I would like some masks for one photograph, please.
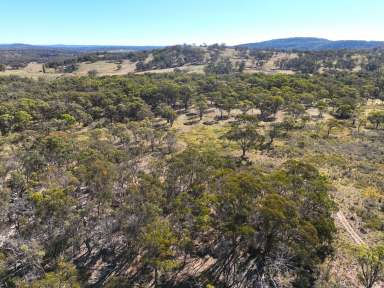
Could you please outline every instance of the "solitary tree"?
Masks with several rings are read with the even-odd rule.
[[[364,117],[360,117],[359,119],[358,117],[357,126],[357,132],[360,133],[361,127],[366,125],[367,121],[368,120]]]
[[[288,108],[288,113],[295,119],[296,119],[302,116],[305,112],[305,106],[301,104],[297,103],[292,103]]]
[[[0,115],[0,130],[3,136],[4,135],[6,134],[11,130],[12,126],[12,122],[13,118],[12,115],[8,114],[2,114],[4,115]]]
[[[189,107],[193,93],[193,89],[189,86],[187,85],[183,85],[179,92],[182,100],[185,111],[187,111]]]
[[[241,74],[245,69],[246,65],[245,61],[241,61],[239,64],[239,65],[238,69]]]
[[[161,219],[157,218],[154,222],[149,224],[146,228],[143,234],[143,242],[147,251],[145,258],[146,262],[153,268],[154,272],[154,287],[159,287],[159,274],[162,272],[166,272],[173,269],[177,267],[177,262],[174,256],[174,252],[172,248],[174,246],[178,243],[176,237],[171,228],[170,223],[166,220]]]
[[[316,105],[316,107],[318,110],[319,111],[318,118],[323,118],[323,115],[327,108],[327,106],[326,102],[322,101],[319,101]]]
[[[375,125],[375,129],[378,129],[381,124],[384,123],[384,111],[373,111],[375,112],[371,112],[368,116],[368,119],[371,123]]]
[[[327,122],[327,137],[329,137],[332,129],[334,128],[341,127],[341,122],[339,120],[333,119],[329,119]]]
[[[236,125],[231,128],[225,135],[228,140],[237,142],[240,147],[242,151],[241,159],[246,159],[246,152],[252,149],[256,149],[262,145],[264,141],[264,136],[260,134],[257,130],[257,126],[249,124],[242,126]]]
[[[88,72],[88,76],[91,77],[96,77],[98,73],[98,71],[94,69],[89,71]]]
[[[161,116],[165,118],[170,125],[172,127],[177,117],[177,113],[175,112],[171,106],[167,105],[161,105],[159,109],[160,111]]]
[[[257,107],[260,109],[260,119],[262,120],[266,120],[270,119],[273,115],[277,113],[279,109],[284,102],[284,99],[280,96],[262,96],[258,101]]]
[[[16,126],[18,130],[24,130],[32,119],[32,117],[28,112],[24,111],[19,111],[15,113],[14,120]]]
[[[243,114],[245,114],[250,110],[252,109],[253,105],[254,104],[250,101],[248,100],[244,100],[242,101],[241,101],[239,105],[239,109],[241,110]]]
[[[199,113],[200,120],[202,120],[204,112],[207,110],[208,106],[207,101],[205,97],[199,97],[196,101],[196,108],[198,109]]]

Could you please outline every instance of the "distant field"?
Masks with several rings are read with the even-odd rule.
[[[131,73],[139,74],[154,73],[167,73],[175,71],[177,69],[190,73],[197,73],[202,74],[206,65],[187,65],[176,68],[157,69],[135,72],[136,68],[136,62],[125,60],[119,66],[115,61],[104,61],[88,62],[79,63],[78,69],[71,73],[59,73],[52,69],[46,68],[46,73],[43,73],[42,63],[30,62],[26,67],[15,70],[8,70],[4,72],[0,72],[0,76],[11,75],[16,75],[22,77],[28,77],[36,79],[40,77],[45,78],[54,78],[66,76],[83,76],[87,75],[89,71],[97,71],[97,75],[100,76],[123,75]],[[259,73],[274,74],[278,73],[293,74],[293,71],[278,69],[277,63],[282,60],[297,57],[295,54],[289,53],[276,52],[270,60],[265,63],[262,67],[256,66],[256,62],[249,58],[243,58],[235,48],[226,48],[220,52],[220,57],[229,58],[234,66],[238,65],[240,62],[245,61],[246,65],[244,72],[247,73]],[[144,62],[147,63],[153,60],[153,55],[149,53]],[[209,53],[206,51],[206,61],[209,61]]]
[[[83,76],[87,75],[89,71],[96,70],[98,76],[124,75],[131,73],[139,74],[152,73],[167,73],[172,72],[176,69],[174,68],[161,69],[144,71],[135,73],[136,63],[125,60],[121,65],[120,69],[118,68],[118,64],[112,62],[106,61],[99,61],[92,63],[81,63],[76,71],[72,73],[57,73],[52,69],[47,69],[45,74],[42,70],[42,64],[36,63],[31,63],[24,68],[16,70],[8,70],[4,72],[0,72],[0,76],[4,76],[15,75],[22,77],[30,77],[36,79],[40,77],[47,78],[55,78],[63,76]],[[194,73],[204,73],[204,65],[187,65],[189,66],[180,67],[179,69],[187,72]]]
[[[55,69],[46,69],[46,73],[43,73],[42,64],[36,63],[30,63],[24,68],[16,70],[7,70],[4,72],[0,72],[0,76],[17,75],[17,76],[26,77],[37,78],[41,77],[46,78],[56,78],[62,76],[83,76],[87,75],[89,71],[96,70],[99,76],[116,75],[122,75],[135,72],[135,63],[125,60],[121,65],[121,69],[118,69],[118,65],[115,63],[107,61],[99,61],[92,63],[81,63],[76,71],[72,73],[58,73],[53,70]]]
[[[137,72],[135,74],[157,73],[166,73],[173,72],[178,69],[189,73],[196,73],[203,74],[205,65],[189,65],[185,66],[176,68],[172,68],[160,69],[152,70]]]
[[[153,67],[143,71],[136,72],[136,64],[139,63],[128,60],[124,60],[120,63],[109,60],[101,60],[94,62],[86,62],[78,63],[78,69],[71,73],[59,73],[53,69],[46,69],[46,73],[43,73],[42,64],[34,62],[29,63],[26,67],[15,70],[8,70],[4,72],[0,72],[0,76],[5,75],[15,75],[23,77],[28,77],[36,79],[40,77],[49,79],[66,76],[68,77],[75,76],[85,76],[91,71],[96,71],[98,76],[126,75],[132,73],[138,74],[163,73],[168,73],[180,70],[189,73],[194,73],[203,74],[205,66],[211,61],[210,57],[216,53],[219,53],[217,59],[229,59],[233,67],[233,71],[237,71],[238,67],[241,62],[245,63],[244,73],[250,74],[252,73],[279,74],[294,74],[295,71],[282,69],[281,63],[285,61],[294,59],[300,57],[298,53],[280,52],[273,52],[273,56],[265,60],[257,59],[248,52],[240,51],[233,48],[226,48],[213,53],[205,48],[201,48],[204,49],[205,64],[193,65],[188,63],[183,66],[172,68],[156,69],[156,63]],[[351,57],[355,62],[356,66],[351,70],[355,72],[360,71],[367,60],[365,55],[356,54]],[[154,60],[153,53],[149,53],[143,62],[147,64]],[[322,73],[326,71],[325,67],[320,67],[318,72]],[[342,71],[342,69],[334,67],[336,71]],[[337,63],[334,60],[334,65]]]
[[[118,64],[108,61],[100,61],[92,63],[81,63],[78,70],[73,73],[75,75],[79,75],[83,76],[86,75],[90,71],[95,70],[97,71],[99,75],[103,76],[108,75],[122,75],[135,72],[135,67],[136,69],[135,63],[133,63],[127,60],[124,60],[119,70]]]
[[[3,72],[0,72],[0,76],[7,76],[14,75],[22,77],[30,77],[36,79],[40,77],[47,78],[55,78],[60,76],[63,75],[59,73],[55,73],[53,69],[47,69],[46,72],[48,73],[43,73],[42,64],[33,62],[30,62],[25,68],[14,70],[7,70]]]

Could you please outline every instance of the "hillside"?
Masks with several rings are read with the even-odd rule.
[[[166,73],[176,71],[182,71],[190,73],[224,74],[243,73],[289,74],[298,73],[308,73],[312,74],[340,71],[350,72],[369,71],[377,70],[384,62],[384,54],[382,49],[365,49],[361,50],[339,49],[312,51],[296,51],[262,50],[239,47],[234,48],[221,45],[202,46],[184,45],[178,45],[169,47],[140,51],[97,51],[77,52],[69,50],[37,50],[21,48],[14,50],[0,50],[0,75],[15,75],[36,78],[55,78],[63,76],[79,76],[91,74],[100,76],[117,75],[124,75],[130,73],[142,74],[151,73]]]
[[[53,74],[51,78],[0,77],[0,246],[0,287],[109,287],[168,287],[172,288],[227,287],[359,287],[360,261],[377,250],[367,248],[383,243],[384,136],[384,76],[379,68],[383,66],[382,54],[376,52],[368,57],[373,68],[356,71],[338,68],[320,73],[308,73],[314,61],[334,59],[354,60],[350,54],[330,54],[263,52],[216,47],[174,47],[143,53],[137,60],[155,69],[126,74],[133,62],[118,64],[104,60],[74,62],[80,66],[76,72],[58,74],[52,67],[41,73],[42,64],[28,64],[26,73]],[[288,75],[272,70],[276,62],[299,70]],[[125,75],[106,75],[119,64]],[[206,67],[201,73],[190,73],[184,67]],[[101,73],[88,74],[89,65]],[[240,72],[240,60],[246,61],[244,71]],[[259,66],[267,72],[252,73]]]
[[[0,34],[0,288],[384,288],[384,33],[384,0],[361,1],[255,0],[230,1],[216,0],[46,1],[1,1]]]
[[[92,45],[88,46],[84,45],[46,45],[46,46],[22,44],[0,44],[0,65],[5,65],[12,70],[26,67],[28,64],[34,62],[39,63],[60,62],[63,64],[67,62],[73,62],[74,59],[85,57],[89,55],[97,55],[101,53],[105,53],[112,54],[111,59],[114,54],[122,54],[126,55],[130,53],[140,53],[144,51],[151,51],[161,47],[153,46],[102,46]]]
[[[325,39],[320,38],[306,37],[296,37],[294,38],[290,38],[270,40],[261,42],[251,43],[238,45],[237,47],[240,47],[254,49],[265,49],[288,50],[315,51],[323,50],[344,49],[365,49],[384,48],[384,42],[380,41],[372,41],[350,40],[345,40],[333,41]]]

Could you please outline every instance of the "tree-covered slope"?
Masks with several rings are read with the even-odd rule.
[[[384,47],[384,42],[378,41],[347,40],[333,41],[326,39],[321,38],[305,37],[293,37],[295,38],[276,39],[267,41],[252,43],[242,44],[238,46],[241,47],[256,49],[267,49],[290,50],[313,50],[311,51],[320,50],[345,49],[370,49]]]

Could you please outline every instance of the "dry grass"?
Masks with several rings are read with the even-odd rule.
[[[27,77],[35,79],[42,78],[49,79],[56,78],[61,76],[63,75],[59,73],[55,73],[53,69],[46,69],[47,73],[43,73],[42,64],[33,62],[31,62],[25,67],[21,69],[13,70],[7,70],[3,72],[0,72],[0,76],[9,76],[13,75],[23,77]]]
[[[87,75],[89,71],[93,70],[97,71],[99,76],[124,75],[130,73],[134,73],[136,68],[136,63],[132,62],[128,60],[124,60],[121,65],[121,69],[118,69],[118,64],[112,62],[106,61],[98,61],[93,63],[89,63],[85,62],[79,64],[79,69],[71,73],[58,73],[53,69],[46,69],[46,73],[43,73],[42,64],[36,63],[34,62],[30,63],[25,67],[20,69],[14,70],[8,70],[4,72],[0,72],[0,76],[5,76],[16,75],[22,77],[27,77],[35,79],[42,78],[50,79],[55,78],[62,77],[79,76],[83,76]]]
[[[121,65],[121,69],[118,69],[118,64],[108,61],[99,61],[92,63],[82,63],[79,65],[79,69],[73,73],[74,75],[81,76],[87,75],[89,71],[96,70],[100,76],[117,75],[122,75],[135,72],[136,64],[127,60],[125,60]]]
[[[185,66],[174,68],[157,69],[138,72],[134,73],[137,74],[152,74],[169,73],[173,72],[176,70],[180,70],[189,73],[193,73],[204,74],[204,69],[205,65],[185,65]]]

